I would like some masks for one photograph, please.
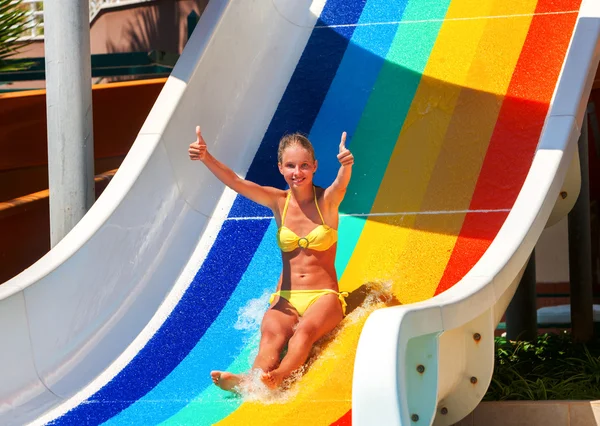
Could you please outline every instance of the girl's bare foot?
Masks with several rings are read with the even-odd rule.
[[[244,377],[244,376],[227,372],[217,371],[211,371],[211,377],[214,384],[225,391],[236,392],[236,388],[240,385]]]
[[[277,370],[273,370],[273,371],[261,374],[261,380],[265,385],[271,389],[276,389],[280,387],[285,377],[279,373],[278,374]]]

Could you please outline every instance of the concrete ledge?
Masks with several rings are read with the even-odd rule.
[[[589,426],[600,425],[600,401],[505,401],[503,402],[482,402],[471,414],[461,421],[454,426]]]
[[[49,190],[38,191],[38,192],[23,196],[4,202],[0,202],[0,219],[16,214],[18,214],[28,210],[32,204],[40,202],[48,203],[49,194]],[[97,199],[104,190],[118,169],[114,169],[94,176],[95,187],[95,196]]]

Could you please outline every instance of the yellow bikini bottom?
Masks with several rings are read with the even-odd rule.
[[[310,306],[314,303],[322,296],[328,294],[335,294],[339,297],[344,317],[346,314],[346,307],[347,305],[345,299],[348,295],[348,292],[336,292],[335,290],[327,289],[323,289],[321,290],[281,290],[271,295],[269,303],[273,302],[276,296],[282,297],[290,303],[297,311],[300,316],[302,316]]]

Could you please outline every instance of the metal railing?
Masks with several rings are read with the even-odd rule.
[[[28,14],[30,19],[30,23],[28,31],[24,36],[24,38],[38,38],[43,37],[43,0],[23,0],[21,5],[27,6],[29,10]]]
[[[145,1],[143,0],[132,1],[130,0],[89,0],[90,18],[91,22],[94,18],[103,7],[131,3],[137,3]]]

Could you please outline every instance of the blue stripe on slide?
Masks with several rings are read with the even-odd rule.
[[[316,154],[319,161],[319,168],[314,181],[321,186],[327,186],[335,179],[337,170],[330,163],[338,164],[336,156],[339,151],[339,143],[342,131],[348,132],[346,146],[352,150],[352,137],[358,125],[388,52],[397,32],[398,24],[366,25],[357,27],[321,110],[311,133],[311,140],[316,141]],[[409,0],[390,0],[383,2],[368,2],[358,23],[365,24],[371,22],[399,22],[402,18]],[[339,220],[340,237],[336,262],[336,269],[338,277],[342,276],[355,244],[351,239],[348,245],[345,239],[345,225],[348,220]],[[371,144],[375,141],[363,139],[356,141]],[[369,159],[358,156],[355,161],[369,161]],[[345,213],[361,213],[355,211]]]
[[[319,168],[314,180],[321,187],[329,186],[336,176],[340,165],[336,158],[342,131],[348,132],[347,147],[350,148],[352,135],[358,124],[388,51],[397,31],[398,23],[388,25],[370,25],[358,26],[355,31],[310,134],[310,138],[315,144],[316,155],[319,160]],[[384,2],[368,2],[357,24],[364,24],[372,22],[396,22],[400,21],[409,0],[388,0]]]
[[[329,0],[323,9],[316,25],[318,27],[323,26],[346,25],[352,25],[357,23],[360,18],[367,1],[365,0],[354,0],[350,1],[344,0]],[[341,29],[337,28],[333,29],[336,31],[342,31],[346,38],[349,40],[353,33],[346,33],[347,29],[342,27]],[[324,51],[328,54],[330,52]]]
[[[126,408],[147,393],[169,374],[193,348],[223,308],[247,267],[267,228],[268,221],[250,222],[232,222],[225,223],[199,272],[178,304],[163,325],[131,362],[105,386],[84,402],[53,422],[53,424],[84,424],[89,425],[102,423]],[[304,52],[247,175],[248,179],[261,184],[277,185],[276,146],[281,135],[289,131],[302,131],[308,133],[335,74],[355,27],[345,27],[342,31],[333,31],[325,28],[313,31]],[[324,9],[330,17],[338,9],[346,14],[345,23],[352,23],[351,18],[360,16],[365,0],[329,0]],[[238,196],[229,216],[256,216],[256,205]],[[239,245],[233,250],[232,241],[245,241]],[[263,208],[258,215],[266,214]]]
[[[275,114],[248,172],[246,178],[259,184],[285,188],[285,183],[277,167],[277,149],[279,141],[284,134],[295,132],[309,133],[317,116],[354,31],[355,27],[321,28],[313,30],[306,47],[280,103],[277,111],[282,113]],[[356,24],[365,4],[365,0],[328,0],[321,15],[326,18],[318,20],[316,25],[319,26],[342,22],[346,24]],[[259,216],[268,216],[272,214],[269,209],[258,205],[243,197],[238,197],[230,213],[230,217]]]
[[[246,269],[260,242],[268,225],[268,221],[229,221],[224,223],[211,250],[199,271],[180,301],[156,334],[150,339],[146,345],[124,369],[100,390],[86,401],[56,420],[53,424],[85,425],[98,424],[107,420],[143,396],[172,371],[188,354],[219,314]],[[233,246],[231,242],[244,238],[245,244]]]
[[[281,262],[275,236],[277,228],[274,220],[270,220],[268,229],[245,273],[221,312],[186,358],[159,384],[130,407],[108,421],[105,425],[140,424],[158,423],[168,418],[180,410],[212,383],[209,374],[213,369],[223,369],[233,362],[246,343],[258,332],[261,317],[264,311],[260,312],[260,307],[254,307],[257,322],[253,327],[235,327],[241,310],[250,303],[255,303],[266,292],[273,289],[281,271]]]

